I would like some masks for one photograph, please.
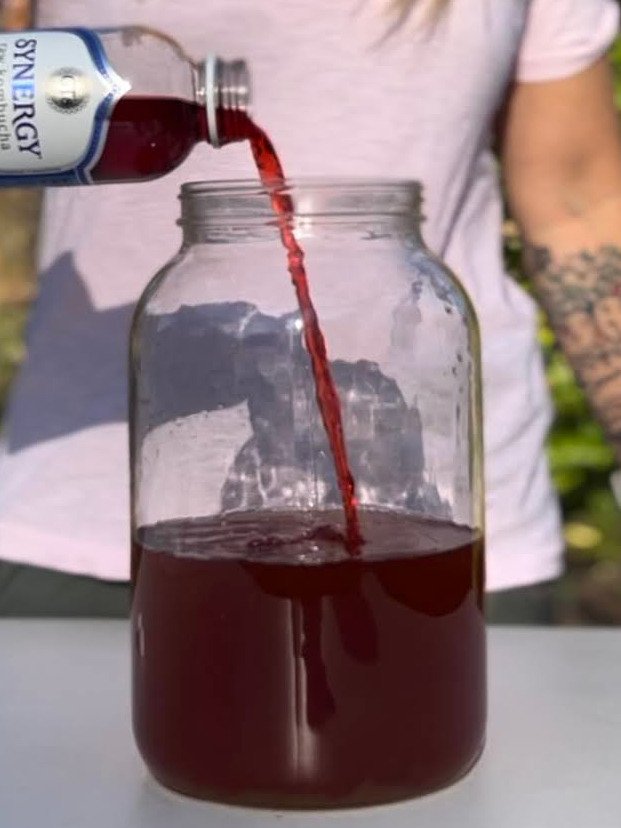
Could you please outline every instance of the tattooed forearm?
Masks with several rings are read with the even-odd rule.
[[[526,252],[526,263],[552,325],[598,418],[621,459],[621,247],[605,246],[598,249],[582,251],[566,257],[557,258],[545,247],[527,247]]]

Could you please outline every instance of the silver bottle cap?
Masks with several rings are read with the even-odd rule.
[[[220,109],[229,112],[247,112],[251,98],[250,75],[246,62],[242,60],[225,61],[214,55],[209,55],[205,62],[205,102],[209,135],[209,141],[214,148],[220,146],[220,137],[218,133],[217,113]]]

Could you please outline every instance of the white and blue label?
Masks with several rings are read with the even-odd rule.
[[[117,100],[129,91],[130,85],[117,75],[109,64],[97,33],[83,29],[66,30],[38,30],[15,32],[0,32],[0,186],[38,185],[43,186],[91,183],[90,174],[100,157],[104,146],[110,113]]]

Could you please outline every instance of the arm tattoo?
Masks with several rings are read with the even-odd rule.
[[[547,314],[573,368],[609,438],[621,452],[621,247],[604,246],[597,249],[581,251],[566,257],[556,258],[548,248],[531,246],[525,249],[525,260]]]

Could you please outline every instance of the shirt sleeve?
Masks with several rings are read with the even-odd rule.
[[[553,80],[576,74],[591,65],[607,51],[616,37],[619,25],[619,7],[616,0],[531,0],[517,63],[516,76],[519,81],[526,82]]]

